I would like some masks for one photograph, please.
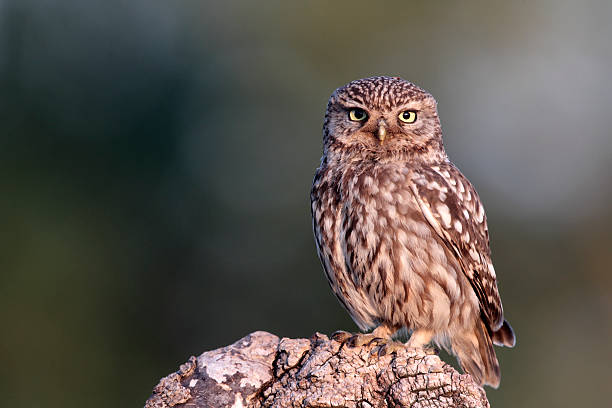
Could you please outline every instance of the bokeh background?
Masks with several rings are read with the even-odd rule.
[[[612,2],[473,2],[357,1],[269,2],[0,0],[0,249],[0,394],[6,407],[141,407],[157,381],[193,355],[231,343],[255,329],[293,337],[357,329],[330,292],[314,249],[309,212],[309,188],[321,154],[321,124],[327,99],[334,89],[353,79],[380,74],[399,75],[429,90],[437,99],[449,155],[477,187],[488,211],[493,253],[506,312],[519,337],[517,348],[498,350],[503,374],[501,389],[487,391],[493,407],[606,406],[612,359],[612,181],[612,137],[610,129],[612,98]]]

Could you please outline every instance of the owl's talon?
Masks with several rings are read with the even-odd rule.
[[[375,342],[383,340],[379,337],[371,333],[365,334],[360,333],[353,335],[349,338],[346,341],[347,346],[351,347],[355,347],[368,346]]]
[[[357,347],[358,343],[359,334],[355,334],[348,338],[345,342],[346,345],[351,348]]]
[[[340,343],[344,343],[350,338],[354,335],[353,334],[349,332],[341,330],[339,330],[331,334],[330,338],[335,341]]]
[[[368,346],[373,345],[377,346],[377,347],[384,343],[388,341],[388,340],[379,337],[375,337],[367,343]]]
[[[399,351],[404,349],[406,347],[401,343],[393,341],[388,341],[383,344],[377,349],[377,353],[379,357],[382,357],[389,354],[395,354]]]

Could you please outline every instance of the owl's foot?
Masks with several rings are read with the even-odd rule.
[[[369,345],[374,342],[378,342],[384,340],[378,336],[374,333],[362,334],[364,333],[358,333],[348,338],[346,342],[347,346],[352,347],[360,347],[365,345]]]
[[[346,331],[340,330],[331,334],[330,338],[335,341],[337,342],[344,343],[350,338],[355,335],[354,334]]]
[[[385,340],[379,339],[377,348],[373,349],[372,354],[377,353],[378,356],[381,357],[385,355],[392,354],[404,349],[411,348],[408,344],[404,344],[400,342],[391,340],[392,339]],[[438,355],[440,350],[436,346],[430,345],[419,347],[421,349],[428,355]]]
[[[406,346],[400,342],[394,341],[389,339],[380,343],[378,347],[372,350],[372,354],[376,353],[380,357],[390,354],[394,354],[401,350],[405,350]]]
[[[349,347],[359,347],[376,343],[378,345],[391,342],[391,335],[397,331],[398,329],[387,325],[383,323],[375,328],[372,332],[367,334],[359,333],[355,334],[344,331],[336,331],[331,336],[332,339],[347,345]]]
[[[329,337],[333,340],[345,344],[349,347],[353,348],[356,347],[360,347],[365,345],[369,345],[374,342],[382,341],[384,340],[374,333],[363,334],[365,333],[352,333],[344,331],[336,331]]]

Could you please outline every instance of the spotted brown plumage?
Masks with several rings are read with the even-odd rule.
[[[514,346],[514,333],[504,318],[489,246],[489,237],[484,209],[473,186],[448,159],[443,147],[441,130],[434,98],[418,87],[399,78],[375,77],[351,82],[333,93],[328,103],[323,130],[324,153],[315,177],[311,194],[313,225],[317,250],[332,289],[361,330],[376,328],[377,333],[391,334],[404,327],[412,333],[408,346],[422,347],[432,340],[453,351],[464,369],[482,384],[499,385],[500,371],[492,344]],[[408,124],[399,116],[408,111],[417,119]],[[363,110],[365,114],[351,114],[356,109]]]

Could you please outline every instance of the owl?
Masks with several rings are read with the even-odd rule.
[[[483,206],[473,186],[449,159],[444,149],[436,101],[428,92],[398,77],[372,77],[354,81],[336,90],[329,98],[323,128],[323,155],[315,176],[311,192],[311,208],[316,247],[330,285],[337,297],[362,331],[374,329],[370,337],[388,339],[401,329],[409,331],[408,347],[423,347],[433,342],[455,355],[463,369],[479,383],[497,387],[500,381],[500,369],[493,345],[514,346],[515,336],[509,323],[505,320],[490,251],[487,222]]]

